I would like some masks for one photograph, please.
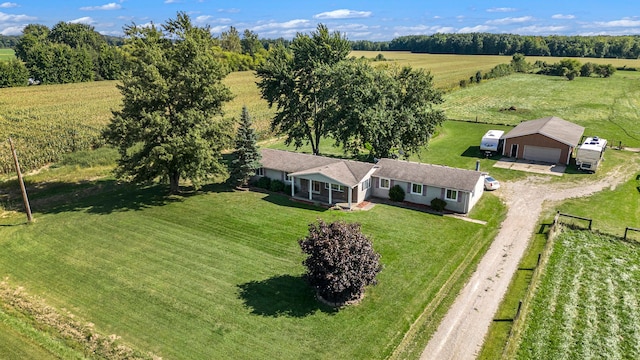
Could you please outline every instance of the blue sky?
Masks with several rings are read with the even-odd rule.
[[[152,23],[161,24],[181,11],[188,13],[197,25],[210,25],[214,36],[234,25],[240,32],[249,29],[266,38],[293,38],[297,32],[307,33],[315,29],[318,23],[326,24],[330,29],[342,32],[351,40],[390,40],[399,36],[417,34],[485,32],[530,35],[594,35],[598,34],[615,35],[640,34],[640,4],[632,0],[591,1],[560,0],[518,1],[486,1],[372,0],[368,1],[354,0],[343,1],[267,0],[104,0],[82,1],[16,0],[6,1],[0,0],[0,35],[19,35],[24,26],[31,23],[43,24],[50,27],[60,21],[90,24],[102,34],[121,35],[123,26],[133,23],[140,25]]]

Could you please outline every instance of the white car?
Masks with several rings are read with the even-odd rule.
[[[500,188],[500,184],[497,180],[492,177],[487,175],[484,179],[484,186],[485,190],[495,190]]]

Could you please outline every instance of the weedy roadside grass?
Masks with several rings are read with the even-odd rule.
[[[625,242],[616,237],[583,230],[567,230],[562,232],[555,241],[554,249],[533,300],[517,353],[516,359],[565,358],[640,358],[640,296],[636,290],[640,284],[639,268],[640,256],[637,242]]]

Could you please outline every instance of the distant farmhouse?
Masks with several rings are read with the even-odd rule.
[[[432,199],[437,198],[445,200],[447,210],[462,213],[468,213],[482,196],[484,187],[484,175],[478,171],[460,169],[443,166],[388,159],[381,159],[376,164],[270,149],[262,149],[262,167],[258,172],[257,177],[268,177],[273,180],[280,180],[287,184],[295,184],[291,189],[290,197],[330,205],[339,204],[344,207],[350,209],[373,197],[388,199],[389,190],[397,184],[406,192],[405,201],[417,204],[430,205]]]
[[[578,146],[584,132],[585,128],[557,117],[548,117],[524,122],[523,122],[501,137],[504,142],[503,151],[502,155],[518,159],[537,161],[562,164],[568,165],[574,148]]]

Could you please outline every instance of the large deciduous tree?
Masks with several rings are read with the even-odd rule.
[[[193,26],[189,17],[184,13],[178,13],[177,18],[169,20],[159,28],[132,25],[125,28],[126,44],[130,65],[118,87],[123,96],[122,109],[113,112],[113,118],[104,133],[107,142],[117,147],[120,155],[116,172],[119,176],[129,178],[136,182],[148,182],[159,178],[168,179],[172,193],[179,192],[179,182],[181,178],[190,179],[196,188],[211,175],[223,173],[225,169],[221,162],[221,150],[230,143],[232,126],[222,119],[222,104],[232,99],[231,91],[220,81],[229,73],[227,69],[214,54],[215,40],[211,37],[210,29]]]
[[[443,102],[441,91],[434,88],[432,75],[421,69],[389,67],[374,67],[363,61],[346,61],[332,68],[325,68],[323,78],[328,90],[334,94],[336,100],[332,103],[331,118],[328,128],[332,137],[347,150],[357,153],[364,148],[369,148],[372,156],[381,158],[393,156],[395,150],[407,157],[427,144],[435,130],[445,119],[444,113],[432,106]]]
[[[321,220],[317,222],[309,225],[309,234],[298,242],[302,250],[308,256],[303,262],[307,270],[305,276],[310,285],[316,289],[317,293],[322,299],[335,304],[342,304],[359,299],[363,296],[366,286],[375,285],[377,274],[383,269],[379,261],[380,255],[374,251],[371,241],[362,233],[360,225],[356,223],[347,223],[339,221],[328,224]]]
[[[235,142],[235,147],[230,164],[230,182],[236,186],[243,186],[247,184],[251,176],[255,175],[256,171],[260,166],[261,155],[257,146],[257,136],[252,126],[252,121],[246,106],[243,106],[240,122],[237,132]]]
[[[298,33],[292,42],[289,49],[279,46],[273,48],[266,62],[257,69],[257,74],[260,79],[258,83],[263,98],[267,100],[270,107],[277,103],[277,112],[271,124],[272,129],[287,136],[285,141],[287,145],[293,143],[296,147],[300,147],[306,142],[310,144],[314,154],[318,154],[321,137],[326,134],[325,122],[332,116],[328,111],[330,105],[335,99],[334,95],[326,91],[326,86],[318,75],[318,70],[323,66],[332,66],[343,60],[348,56],[350,49],[350,42],[338,32],[330,33],[327,27],[320,24],[315,32],[310,35]]]

